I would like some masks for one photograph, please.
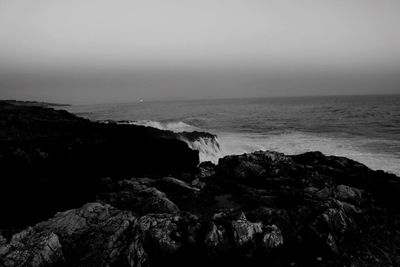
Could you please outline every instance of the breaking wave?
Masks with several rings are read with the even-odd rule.
[[[156,128],[162,130],[166,130],[171,131],[176,133],[183,132],[189,132],[198,130],[200,129],[196,127],[188,124],[181,121],[173,122],[163,122],[148,120],[138,120],[136,121],[118,121],[119,124],[128,124]]]
[[[155,128],[162,130],[166,130],[171,131],[177,134],[178,139],[186,143],[190,148],[199,152],[199,156],[200,162],[209,161],[216,163],[218,162],[219,158],[223,157],[224,155],[222,151],[216,135],[206,132],[199,131],[199,128],[193,126],[181,121],[173,122],[162,122],[147,120],[140,120],[136,121],[118,121],[117,124],[125,124],[143,126]],[[104,123],[110,123],[110,121],[101,121]]]
[[[132,122],[132,124],[144,126],[151,127],[163,130],[168,130],[176,133],[183,132],[187,132],[199,130],[198,128],[188,124],[181,121],[175,122],[162,122],[147,120],[139,120],[141,121],[136,121]]]
[[[370,147],[371,143],[379,142],[379,144],[384,145],[383,143],[388,141],[382,140],[337,138],[326,136],[294,131],[288,131],[286,132],[263,134],[255,134],[225,133],[219,134],[219,138],[222,156],[229,155],[234,155],[253,152],[259,150],[271,150],[276,151],[290,155],[299,154],[311,151],[320,151],[327,155],[343,156],[360,162],[375,170],[381,169],[400,175],[400,157],[395,157],[391,154],[376,151],[372,151]],[[394,146],[393,141],[390,141]]]
[[[212,163],[217,163],[219,159],[224,155],[222,151],[216,135],[205,132],[200,132],[197,131],[193,132],[183,132],[178,134],[178,138],[188,144],[188,146],[194,150],[197,150],[199,153],[200,162],[209,161],[214,162]]]
[[[162,122],[146,120],[140,121],[117,121],[121,124],[130,124],[151,127],[163,130],[168,130],[176,133],[178,138],[186,143],[190,148],[199,152],[199,157],[201,162],[210,161],[216,164],[219,159],[227,155],[236,155],[246,153],[250,153],[259,150],[272,150],[288,154],[298,154],[310,151],[320,151],[327,155],[334,155],[347,157],[363,163],[373,169],[384,169],[400,175],[399,158],[394,158],[389,154],[373,152],[362,149],[372,141],[370,139],[364,140],[357,140],[345,138],[336,138],[294,131],[272,132],[264,134],[250,133],[220,133],[217,135],[202,131],[199,128],[181,121],[173,122]]]

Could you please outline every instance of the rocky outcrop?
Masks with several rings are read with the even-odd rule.
[[[375,200],[385,207],[399,211],[400,206],[396,204],[400,202],[400,185],[398,181],[399,179],[396,175],[383,172],[384,171],[374,171],[362,164],[353,160],[344,157],[328,156],[323,155],[321,152],[310,152],[289,157],[299,165],[303,166],[313,173],[315,178],[320,180],[322,183],[328,181],[336,185],[343,185],[362,190],[373,196]]]
[[[221,255],[230,255],[229,262],[254,262],[261,259],[257,251],[272,250],[280,247],[284,242],[280,231],[275,225],[266,226],[259,222],[249,222],[243,213],[221,213],[215,214],[210,222],[205,222],[198,217],[189,213],[173,214],[162,213],[158,214],[149,214],[138,217],[134,216],[132,212],[118,210],[108,205],[103,205],[99,203],[89,203],[78,209],[70,210],[56,214],[52,219],[38,224],[14,235],[9,243],[5,242],[0,247],[0,256],[5,266],[151,266],[162,266],[167,263],[184,266],[188,264],[195,266],[201,266],[205,264],[214,264],[221,259]]]
[[[62,248],[57,235],[52,232],[47,232],[36,231],[31,228],[27,228],[26,230],[12,236],[11,240],[7,243],[5,239],[0,243],[0,265],[6,267],[14,267],[25,266],[40,267],[61,266],[65,266],[65,260],[63,254]]]
[[[2,213],[0,233],[0,265],[13,266],[251,266],[400,266],[399,248],[400,244],[400,177],[380,171],[374,171],[359,163],[343,157],[326,156],[317,151],[298,155],[287,155],[271,151],[264,151],[222,158],[216,166],[208,161],[199,165],[188,147],[168,133],[112,123],[101,125],[51,110],[35,107],[32,125],[28,114],[8,112],[16,107],[6,106],[0,116],[4,125],[12,121],[8,137],[2,135],[0,161],[0,171],[7,175],[0,182]],[[63,127],[47,121],[56,120],[60,115]],[[66,210],[49,219],[48,212]],[[143,146],[151,142],[150,150],[144,153]],[[177,152],[169,158],[166,154],[173,149]],[[11,201],[19,196],[21,204]],[[42,113],[44,117],[42,122],[37,115]]]
[[[79,209],[71,210],[56,214],[55,217],[47,221],[40,223],[33,227],[36,231],[47,232],[52,232],[58,235],[64,254],[68,266],[118,266],[119,264],[127,266],[127,249],[132,239],[130,232],[133,225],[137,219],[130,212],[118,210],[108,205],[102,205],[98,203],[89,203]]]
[[[183,220],[179,215],[159,214],[157,215],[147,215],[140,218],[139,219],[133,230],[133,238],[134,242],[129,246],[129,260],[130,266],[148,266],[155,265],[160,266],[169,261],[176,261],[176,255],[183,245],[184,240],[183,231],[186,229],[179,223]]]
[[[138,214],[159,213],[175,213],[179,211],[178,206],[169,199],[164,192],[159,191],[158,189],[154,187],[156,181],[147,178],[135,179],[119,181],[106,185],[106,191],[100,194],[97,198],[101,202],[109,204],[120,209],[129,210]]]
[[[237,156],[228,156],[223,158],[219,161],[217,170],[218,174],[221,178],[237,181],[241,184],[246,185],[265,187],[284,182],[283,179],[291,175],[298,175],[302,173],[302,168],[298,165],[289,157],[277,152],[265,152],[259,151],[251,154],[245,154]],[[275,181],[274,178],[280,179]]]
[[[121,125],[114,123],[103,124],[83,119],[62,110],[56,110],[35,105],[20,105],[16,102],[8,102],[0,101],[0,208],[2,212],[2,220],[0,220],[0,228],[23,227],[45,219],[58,211],[76,207],[88,202],[93,201],[101,188],[100,179],[111,176],[115,179],[146,176],[159,177],[195,172],[199,161],[198,152],[190,149],[186,143],[180,140],[175,133],[142,126],[130,125]],[[10,199],[19,199],[10,205]]]
[[[357,266],[395,266],[400,260],[392,250],[400,239],[399,232],[392,227],[399,224],[398,205],[388,202],[389,198],[394,202],[398,197],[399,178],[379,171],[373,171],[361,164],[342,157],[327,157],[318,152],[292,156],[288,156],[274,152],[265,151],[242,155],[225,157],[217,166],[217,173],[214,177],[220,188],[225,187],[247,213],[248,217],[279,228],[283,237],[282,251],[288,258],[288,264],[307,266],[317,265],[322,266],[352,265]],[[379,236],[392,235],[385,241]],[[374,239],[379,245],[369,243]],[[386,195],[382,195],[382,190],[386,190]],[[370,255],[365,257],[365,251]],[[374,228],[376,232],[369,230]],[[392,189],[388,188],[391,183]]]

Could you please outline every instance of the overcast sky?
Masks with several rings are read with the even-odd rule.
[[[400,93],[400,1],[396,0],[240,0],[9,0],[0,0],[0,98],[29,99],[71,103],[90,102],[136,101],[140,99],[169,99],[276,96],[395,93]]]

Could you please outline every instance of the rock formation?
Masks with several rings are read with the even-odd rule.
[[[100,180],[107,177],[120,178],[138,176],[165,176],[194,171],[199,163],[198,152],[191,149],[182,141],[178,140],[176,134],[147,127],[131,125],[120,125],[113,123],[105,124],[94,122],[80,118],[65,111],[28,105],[17,102],[4,102],[0,103],[0,208],[2,212],[1,228],[19,227],[28,225],[47,218],[58,211],[80,206],[93,200],[101,186]]]
[[[62,112],[35,107],[31,113],[40,112],[44,117],[33,115],[34,127],[26,113],[8,105],[2,107],[5,112],[0,113],[2,126],[11,124],[7,131],[16,135],[1,140],[1,161],[11,165],[1,165],[5,180],[15,178],[18,182],[2,182],[2,191],[11,190],[16,196],[2,195],[3,212],[0,233],[0,266],[276,266],[400,266],[400,208],[400,177],[380,171],[374,171],[359,163],[343,157],[326,156],[317,151],[298,155],[286,155],[271,151],[260,151],[249,154],[223,157],[216,166],[209,162],[198,165],[198,160],[186,145],[173,137],[172,133],[126,125],[121,128],[115,124],[99,125]],[[147,136],[125,147],[121,144],[132,134]],[[54,209],[47,209],[39,217],[31,216],[29,209],[39,210],[47,208],[35,205],[50,205]],[[41,203],[35,197],[44,192],[39,185],[55,191],[46,194]],[[171,146],[176,146],[175,152],[168,158],[165,150]],[[21,204],[12,201],[27,192]],[[122,166],[112,161],[126,157]],[[60,206],[59,198],[70,194]],[[143,152],[145,145],[149,145],[152,152]],[[61,212],[47,215],[56,208]],[[112,136],[120,141],[109,141]],[[51,120],[65,118],[55,123]],[[75,139],[79,132],[79,142]],[[182,167],[177,163],[182,159]],[[118,146],[111,149],[110,144]]]

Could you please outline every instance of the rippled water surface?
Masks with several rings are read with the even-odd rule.
[[[94,120],[138,120],[141,124],[178,131],[203,130],[217,134],[222,149],[221,155],[249,152],[261,149],[275,150],[291,154],[314,150],[319,150],[327,154],[345,156],[360,161],[372,168],[384,170],[400,174],[400,95],[392,96],[348,96],[326,97],[270,98],[236,99],[187,101],[146,102],[138,103],[70,106],[68,110]]]

